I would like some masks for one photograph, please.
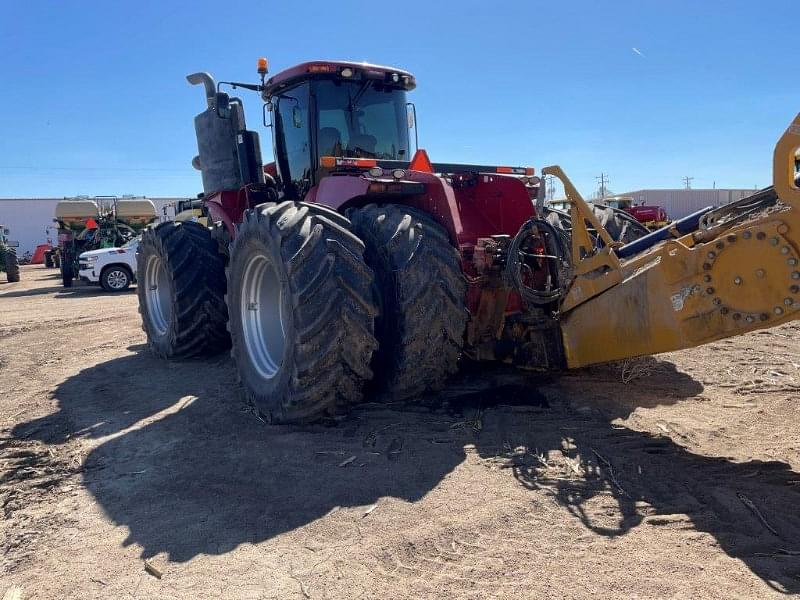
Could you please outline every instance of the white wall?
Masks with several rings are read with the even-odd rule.
[[[32,253],[37,245],[48,242],[57,243],[57,233],[52,227],[56,204],[64,198],[27,198],[23,199],[5,198],[0,198],[0,224],[10,229],[9,240],[19,242],[18,254],[21,255],[28,251]],[[154,203],[158,216],[163,217],[163,207],[171,203],[186,198],[148,198]]]
[[[659,206],[665,209],[669,218],[673,220],[682,218],[692,213],[708,206],[721,206],[739,200],[755,193],[756,189],[657,189],[639,190],[625,193],[620,195],[633,197],[635,204],[642,204]]]

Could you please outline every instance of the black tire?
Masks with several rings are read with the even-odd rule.
[[[650,233],[646,227],[625,211],[606,206],[593,204],[593,209],[599,221],[615,241],[619,241],[625,244],[629,243]]]
[[[4,251],[5,259],[5,268],[8,282],[20,282],[20,271],[16,248],[7,247]]]
[[[246,213],[232,247],[227,276],[232,353],[244,392],[268,422],[281,423],[307,422],[334,413],[339,409],[362,398],[365,383],[372,377],[370,361],[377,344],[374,334],[374,321],[377,311],[372,294],[373,274],[363,260],[364,245],[350,230],[350,222],[340,214],[319,205],[288,201],[266,204]],[[254,281],[262,282],[259,295],[249,284]]]
[[[366,244],[365,259],[376,275],[381,311],[375,325],[380,348],[373,359],[373,369],[381,378],[374,383],[392,400],[409,399],[431,390],[441,389],[447,377],[457,370],[457,364],[464,342],[464,336],[468,314],[465,304],[467,284],[461,270],[459,253],[450,242],[447,232],[425,213],[405,206],[390,205],[371,205],[350,211],[354,231]]]
[[[230,339],[226,329],[227,311],[224,298],[226,289],[225,272],[225,258],[207,228],[195,222],[166,222],[144,232],[137,253],[137,289],[142,325],[152,352],[164,358],[172,359],[219,353],[230,348]],[[154,274],[161,273],[162,279],[153,287],[147,276],[148,266]]]
[[[45,268],[53,268],[53,257],[51,252],[45,252],[44,255],[44,262]]]
[[[74,278],[74,274],[73,261],[69,252],[65,251],[63,254],[60,267],[63,287],[68,288],[72,287],[72,283]]]
[[[605,206],[589,204],[595,215],[614,241],[621,241],[624,245],[651,233],[648,229],[624,211]],[[552,225],[565,232],[566,240],[569,244],[571,228],[571,219],[568,212],[552,209],[545,207],[545,217]]]
[[[103,289],[108,292],[121,292],[126,290],[130,287],[133,277],[131,270],[126,265],[108,265],[101,272],[99,280]]]

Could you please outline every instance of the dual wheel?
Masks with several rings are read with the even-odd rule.
[[[458,251],[450,244],[447,233],[425,214],[400,205],[370,206],[348,212],[348,218],[321,205],[287,202],[263,205],[246,213],[227,258],[208,230],[196,223],[165,223],[145,234],[139,248],[139,296],[144,328],[151,348],[162,357],[175,358],[219,351],[231,345],[242,387],[261,413],[272,422],[301,422],[327,415],[362,399],[365,390],[388,399],[403,400],[442,386],[446,377],[455,371],[468,314],[463,303],[467,285],[461,273]]]

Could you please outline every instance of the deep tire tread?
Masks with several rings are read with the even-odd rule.
[[[621,210],[606,206],[592,203],[591,207],[595,215],[614,241],[618,241],[627,244],[650,233],[648,229],[627,213]],[[566,245],[570,248],[571,232],[571,219],[568,212],[546,208],[544,216],[551,224],[562,231]]]
[[[281,369],[289,369],[286,381],[271,392],[247,380],[245,346],[237,323],[231,322],[233,345],[232,355],[237,364],[243,389],[259,411],[271,422],[290,423],[307,422],[339,411],[348,405],[361,400],[366,382],[372,378],[371,357],[378,345],[374,335],[374,322],[377,310],[372,294],[373,276],[363,259],[363,245],[351,231],[349,220],[328,208],[308,203],[287,201],[275,204],[266,204],[248,212],[240,227],[231,251],[232,260],[227,272],[234,305],[241,293],[234,289],[235,273],[244,266],[235,264],[240,251],[246,252],[246,245],[256,239],[270,249],[270,242],[280,249],[280,257],[275,257],[285,268],[292,308],[291,312],[293,339],[286,339],[288,349]]]
[[[377,324],[380,346],[373,362],[373,370],[383,378],[375,382],[390,400],[407,400],[431,390],[441,389],[447,377],[455,372],[463,344],[468,313],[465,306],[467,284],[461,270],[459,253],[451,243],[447,232],[425,213],[406,206],[391,205],[371,205],[350,211],[354,231],[366,244],[366,261],[378,277],[383,308]]]
[[[20,282],[20,270],[16,248],[6,247],[3,251],[5,264],[4,268],[6,272],[7,280],[9,283]]]
[[[139,309],[150,348],[156,354],[164,358],[174,359],[219,353],[230,347],[230,339],[226,328],[227,318],[227,309],[224,301],[226,292],[225,268],[226,256],[219,251],[219,243],[212,238],[210,230],[195,222],[167,222],[145,231],[140,243],[137,270]],[[152,333],[147,323],[145,277],[146,258],[154,253],[158,254],[164,262],[172,279],[172,322],[166,336],[159,338]]]

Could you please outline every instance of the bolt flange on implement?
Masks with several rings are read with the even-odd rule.
[[[633,250],[608,242],[596,252],[586,255],[587,223],[598,228],[588,207],[558,166],[546,168],[541,172],[561,178],[571,205],[573,229],[572,252],[575,278],[561,304],[561,327],[567,366],[573,368],[609,361],[688,348],[765,327],[772,327],[798,318],[800,307],[800,188],[798,184],[798,160],[800,145],[800,118],[799,114],[775,146],[773,165],[773,186],[742,200],[717,209],[705,209],[629,245]]]

